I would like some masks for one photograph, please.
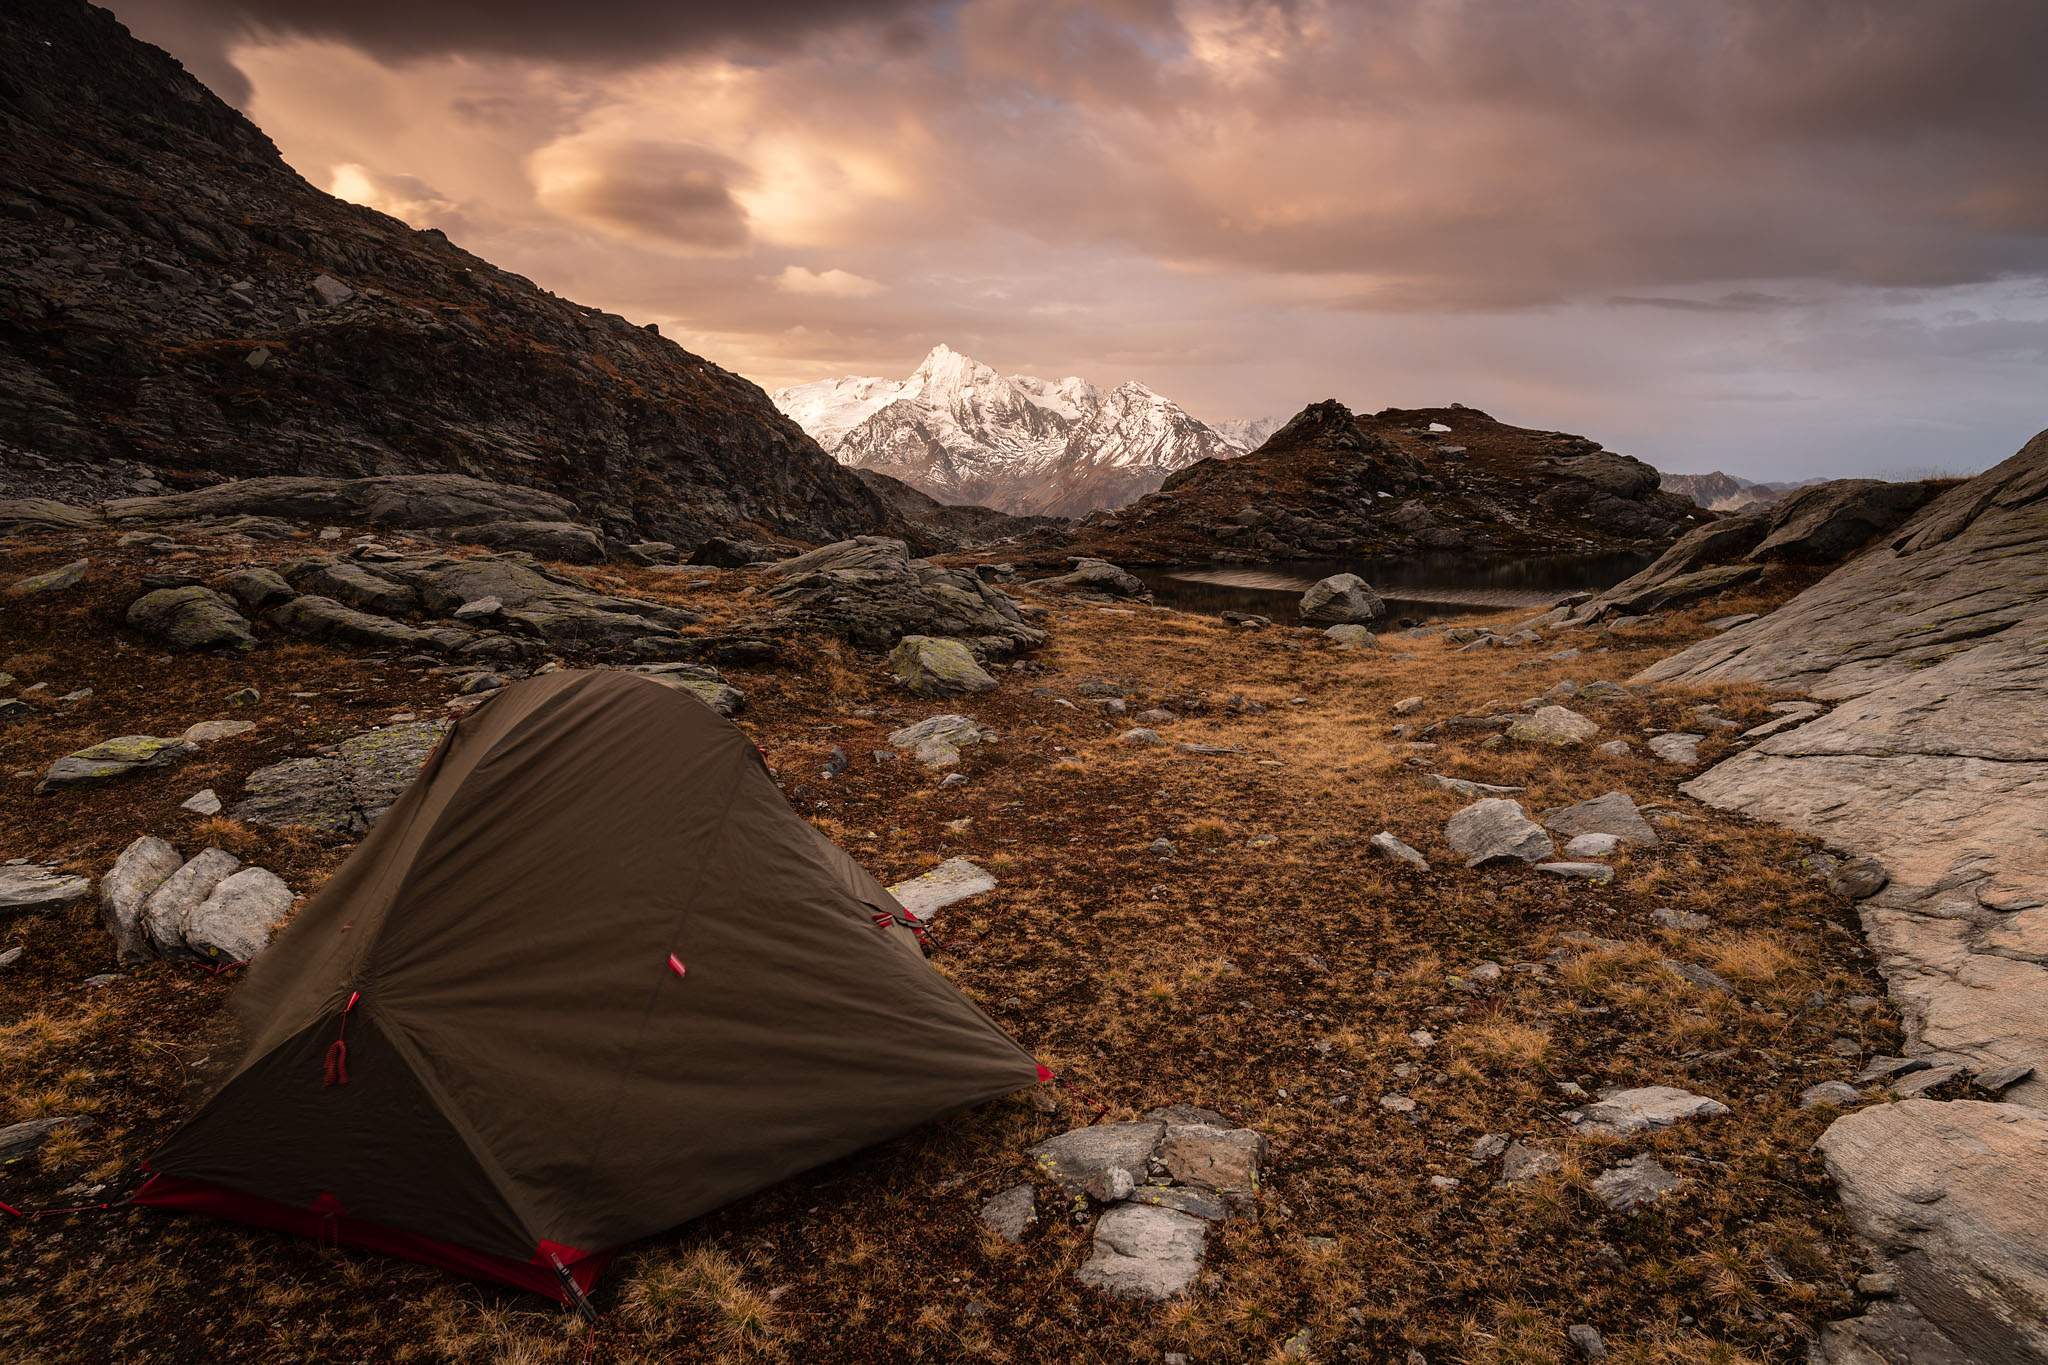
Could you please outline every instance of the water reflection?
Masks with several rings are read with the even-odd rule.
[[[1566,593],[1604,590],[1644,567],[1656,556],[1634,551],[1586,555],[1554,555],[1480,559],[1452,552],[1393,559],[1294,561],[1265,564],[1134,570],[1163,605],[1211,614],[1234,610],[1258,613],[1287,624],[1295,624],[1299,595],[1320,578],[1345,571],[1360,575],[1388,602],[1389,622],[1523,608],[1540,609]]]

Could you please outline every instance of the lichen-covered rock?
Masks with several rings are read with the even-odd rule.
[[[126,611],[126,623],[172,648],[185,651],[216,648],[249,648],[255,643],[250,624],[223,596],[203,586],[187,586],[154,590],[133,601]]]
[[[927,925],[947,906],[994,889],[998,883],[995,877],[968,859],[955,856],[920,875],[889,887],[889,892],[908,913]]]
[[[249,612],[258,613],[298,595],[298,591],[273,569],[252,566],[236,570],[221,581],[221,587]]]
[[[253,772],[247,780],[245,798],[230,810],[233,819],[264,826],[301,825],[328,835],[352,838],[362,835],[414,779],[438,743],[446,726],[435,722],[412,722],[363,733],[341,741],[331,754],[288,760]]]
[[[358,610],[323,595],[302,595],[269,610],[263,618],[268,625],[283,632],[305,638],[373,648],[440,650],[442,641],[429,632],[385,616]]]
[[[81,581],[90,565],[90,559],[81,559],[53,569],[25,577],[13,583],[7,590],[10,595],[20,597],[58,591],[74,586]]]
[[[918,696],[937,697],[991,691],[997,687],[996,679],[982,669],[967,646],[959,640],[909,634],[903,638],[889,656],[889,669],[900,685]]]
[[[361,611],[388,617],[403,616],[418,610],[420,605],[419,595],[406,584],[386,576],[367,565],[347,559],[316,557],[295,562],[284,569],[283,577],[300,593],[334,600]]]
[[[1377,636],[1365,626],[1356,624],[1339,624],[1330,626],[1322,632],[1325,639],[1329,640],[1334,647],[1342,649],[1379,649],[1380,643]]]
[[[182,739],[130,734],[103,741],[59,759],[46,771],[38,790],[100,783],[119,779],[135,773],[171,766],[183,760],[193,752],[194,746]]]
[[[496,549],[525,552],[541,560],[580,564],[599,564],[606,559],[605,539],[592,528],[561,520],[501,520],[456,529],[447,533],[449,539]]]
[[[1526,716],[1516,719],[1505,731],[1508,737],[1517,741],[1559,747],[1574,747],[1586,742],[1599,732],[1599,724],[1561,705],[1547,705]]]
[[[117,958],[124,963],[148,960],[151,943],[142,921],[144,903],[185,861],[172,845],[152,835],[139,836],[121,852],[113,867],[100,879],[101,920],[114,939]]]
[[[888,649],[905,636],[918,634],[975,641],[985,652],[998,656],[1043,645],[1045,633],[1027,624],[1014,601],[969,570],[944,568],[911,556],[903,540],[864,535],[779,562],[759,571],[773,582],[768,595],[778,606],[758,624],[777,633],[819,629],[867,649]]]

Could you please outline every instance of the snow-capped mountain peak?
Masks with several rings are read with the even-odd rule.
[[[1013,512],[1072,516],[1121,504],[1158,487],[1167,475],[1202,459],[1232,456],[1240,449],[1163,396],[1131,380],[1105,393],[1077,375],[1051,381],[1030,375],[1004,375],[941,342],[900,382],[853,376],[794,386],[773,393],[774,403],[846,465],[883,472],[950,503],[978,503]]]

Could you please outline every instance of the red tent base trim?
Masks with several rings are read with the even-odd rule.
[[[318,1240],[331,1241],[442,1268],[470,1278],[498,1281],[567,1304],[568,1298],[555,1267],[557,1257],[580,1291],[587,1294],[611,1257],[609,1251],[591,1253],[543,1240],[529,1261],[479,1251],[379,1223],[347,1217],[339,1212],[338,1202],[322,1197],[331,1207],[298,1207],[210,1183],[155,1173],[134,1196],[133,1203],[250,1224]]]

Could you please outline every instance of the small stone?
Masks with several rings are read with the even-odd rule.
[[[1661,959],[1659,965],[1694,987],[1722,994],[1734,995],[1734,989],[1727,980],[1703,965],[1672,959]]]
[[[1505,1134],[1484,1134],[1474,1141],[1470,1150],[1471,1158],[1478,1162],[1490,1161],[1502,1155],[1508,1148],[1511,1139]]]
[[[1149,1162],[1167,1127],[1161,1122],[1099,1124],[1061,1134],[1035,1146],[1027,1154],[1037,1168],[1054,1181],[1080,1191],[1099,1202],[1110,1203],[1127,1198],[1147,1174]]]
[[[1428,1183],[1434,1188],[1443,1192],[1447,1192],[1460,1188],[1461,1182],[1455,1177],[1440,1175],[1431,1175]]]
[[[1607,758],[1626,759],[1633,755],[1633,747],[1626,739],[1615,739],[1596,746],[1596,752]]]
[[[1380,856],[1403,863],[1425,873],[1432,871],[1431,866],[1420,852],[1388,831],[1382,830],[1371,837],[1370,846]]]
[[[1621,841],[1617,835],[1601,833],[1579,835],[1569,840],[1564,847],[1563,853],[1573,859],[1595,859],[1611,856],[1620,845]]]
[[[10,595],[19,597],[63,590],[74,586],[81,581],[90,565],[90,559],[81,559],[62,566],[17,580],[7,589]]]
[[[181,738],[188,744],[203,745],[238,736],[254,731],[257,727],[254,722],[238,720],[213,720],[199,722],[189,727],[182,733]]]
[[[1910,1073],[1892,1082],[1891,1089],[1898,1098],[1906,1098],[1923,1093],[1954,1080],[1964,1072],[1964,1067],[1959,1064],[1950,1064],[1930,1067]]]
[[[1568,806],[1546,809],[1539,817],[1541,823],[1554,833],[1570,838],[1601,834],[1635,847],[1656,848],[1661,842],[1660,836],[1642,815],[1634,800],[1624,792],[1610,791],[1600,796]]]
[[[1140,727],[1125,731],[1119,737],[1119,742],[1130,745],[1147,746],[1158,746],[1166,743],[1156,730]]]
[[[18,945],[0,953],[0,972],[4,972],[14,966],[22,960],[26,951],[25,946]]]
[[[1562,706],[1550,705],[1541,708],[1529,716],[1516,720],[1506,731],[1508,738],[1521,742],[1561,747],[1582,745],[1600,730],[1597,723]]]
[[[1112,1208],[1097,1221],[1091,1255],[1076,1274],[1080,1283],[1120,1297],[1166,1300],[1188,1289],[1199,1272],[1206,1241],[1206,1222],[1175,1210],[1129,1203]]]
[[[1828,874],[1827,883],[1829,890],[1852,900],[1863,900],[1875,895],[1887,885],[1889,878],[1881,863],[1870,857],[1857,857],[1842,862]]]
[[[1680,1185],[1680,1179],[1650,1156],[1640,1155],[1626,1160],[1592,1180],[1593,1193],[1613,1211],[1625,1212],[1652,1202]]]
[[[1392,707],[1394,714],[1406,716],[1418,711],[1425,705],[1425,699],[1420,696],[1411,696],[1396,701]]]
[[[1218,1195],[1198,1187],[1182,1186],[1141,1185],[1130,1196],[1131,1202],[1172,1209],[1213,1222],[1227,1220],[1231,1211],[1229,1205]]]
[[[1391,1113],[1408,1114],[1415,1112],[1417,1108],[1416,1101],[1406,1095],[1395,1093],[1380,1096],[1378,1103],[1381,1108]]]
[[[1860,1073],[1852,1079],[1854,1084],[1860,1085],[1886,1081],[1895,1076],[1925,1069],[1930,1065],[1925,1059],[1890,1056],[1879,1056],[1871,1059]]]
[[[1006,1241],[1014,1244],[1022,1241],[1026,1232],[1037,1220],[1035,1187],[1027,1182],[1011,1187],[985,1201],[980,1208],[980,1218],[983,1224]]]
[[[1147,847],[1148,852],[1161,859],[1170,859],[1177,853],[1177,847],[1172,840],[1162,836],[1153,840]]]
[[[943,908],[994,889],[999,884],[992,874],[966,858],[957,857],[946,860],[925,873],[889,887],[888,891],[906,911],[925,924],[931,923]]]
[[[23,863],[0,866],[0,914],[19,912],[42,912],[86,897],[92,888],[90,878],[57,872],[45,867]]]
[[[1506,1183],[1523,1183],[1557,1173],[1562,1167],[1561,1159],[1553,1152],[1547,1149],[1516,1141],[1510,1143],[1503,1154],[1501,1176]]]
[[[1665,907],[1652,910],[1652,920],[1661,927],[1676,932],[1697,932],[1711,928],[1713,921],[1708,917],[1692,912]]]
[[[217,815],[223,810],[223,803],[215,791],[209,787],[195,793],[181,804],[180,808],[195,814],[208,817]]]
[[[1286,1340],[1282,1345],[1280,1353],[1283,1359],[1292,1360],[1311,1360],[1313,1337],[1311,1329],[1304,1328]]]
[[[1685,1120],[1723,1115],[1730,1112],[1727,1106],[1710,1098],[1669,1086],[1656,1086],[1603,1090],[1597,1103],[1566,1114],[1567,1119],[1584,1130],[1622,1136],[1671,1125]]]
[[[1613,880],[1614,871],[1611,866],[1600,863],[1577,861],[1551,861],[1535,863],[1535,870],[1560,878],[1604,883]]]
[[[139,772],[165,767],[181,761],[193,752],[193,746],[184,740],[131,734],[104,741],[58,759],[46,772],[38,789],[44,791],[62,787],[91,784],[114,780]]]
[[[225,699],[231,704],[241,706],[253,705],[259,703],[261,696],[259,690],[253,687],[243,687],[227,694]]]
[[[1377,637],[1365,626],[1354,624],[1331,625],[1323,631],[1324,637],[1334,646],[1341,649],[1363,650],[1374,650],[1380,647]]]
[[[1600,1362],[1608,1359],[1608,1353],[1601,1335],[1594,1327],[1586,1324],[1573,1324],[1566,1329],[1567,1340],[1580,1360],[1588,1362]]]
[[[1841,1081],[1827,1081],[1809,1087],[1800,1094],[1798,1105],[1801,1110],[1825,1106],[1841,1108],[1859,1103],[1862,1097],[1859,1091],[1853,1086]]]
[[[1862,1274],[1857,1278],[1856,1285],[1858,1293],[1871,1297],[1885,1298],[1894,1296],[1897,1292],[1896,1276],[1887,1271]]]
[[[1999,1094],[2033,1075],[2036,1068],[2029,1063],[2018,1063],[1978,1073],[1973,1079],[1973,1084],[1980,1090],[1995,1095]]]
[[[1667,733],[1648,740],[1648,748],[1657,759],[1668,764],[1690,767],[1698,763],[1698,746],[1704,737],[1698,734],[1682,733]]]

